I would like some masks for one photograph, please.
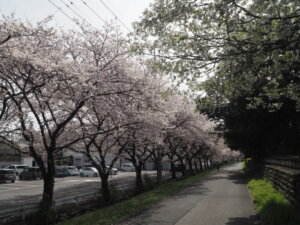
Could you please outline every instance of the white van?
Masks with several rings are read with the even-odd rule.
[[[10,169],[15,171],[13,172],[17,173],[15,174],[18,175],[25,169],[23,168],[28,168],[28,166],[24,165],[9,165],[4,168],[6,169]]]
[[[135,170],[135,168],[132,163],[125,163],[123,164],[122,164],[120,169],[122,170],[120,171],[130,172],[134,172]]]

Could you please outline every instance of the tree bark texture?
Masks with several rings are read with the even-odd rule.
[[[176,179],[176,175],[175,166],[174,162],[171,162],[171,169],[172,179]]]
[[[144,185],[142,177],[142,166],[141,164],[137,166],[136,165],[135,171],[136,169],[136,182],[135,193],[138,194],[142,193],[144,189]]]
[[[106,203],[110,202],[112,199],[111,193],[109,189],[108,178],[109,176],[106,174],[102,174],[104,175],[100,175],[101,181],[101,190],[103,199],[105,202]]]
[[[157,183],[160,184],[162,180],[162,159],[160,150],[158,148],[157,161],[156,160],[157,168]]]

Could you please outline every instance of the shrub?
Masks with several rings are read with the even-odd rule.
[[[273,187],[271,183],[261,179],[252,179],[248,184],[249,189],[254,199],[254,202],[258,211],[260,215],[261,219],[263,225],[299,225],[300,223],[299,207],[294,205],[284,198],[284,196],[276,190]]]

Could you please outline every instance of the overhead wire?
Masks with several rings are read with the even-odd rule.
[[[81,15],[71,8],[68,4],[63,1],[65,0],[60,0],[65,6],[69,8],[72,12],[78,16],[84,21],[86,21],[86,19],[81,16]]]
[[[75,20],[72,18],[66,13],[58,6],[50,0],[47,0],[56,8],[68,18],[77,25],[79,26],[79,23]]]
[[[95,15],[103,22],[105,23],[106,21],[102,18],[100,18],[102,17],[98,15],[98,13],[93,10],[85,1],[81,0],[81,1],[85,6],[86,4],[86,8],[87,6],[94,14]]]
[[[75,14],[79,17],[85,22],[94,28],[97,29],[96,27],[89,22],[82,16],[81,17],[80,13],[75,10],[63,0],[59,0],[67,7]],[[75,6],[73,2],[69,0],[70,3],[74,6]],[[76,5],[76,8],[80,11],[78,7]]]
[[[79,11],[81,10],[76,6],[78,5],[74,5],[76,4],[72,1],[70,0],[68,0],[72,6],[73,6]]]
[[[118,16],[103,0],[99,0],[102,5],[115,17],[128,32],[132,32],[131,31],[128,27]],[[73,18],[69,15],[61,8],[52,1],[50,0],[48,0],[49,2],[69,19],[77,25],[80,26],[80,25],[77,20]],[[63,0],[61,0],[59,1],[63,4],[70,10],[80,18],[91,25],[84,17],[80,15],[80,13],[75,10],[68,4]],[[91,7],[89,5],[86,1],[82,0],[80,1],[99,19],[103,22],[105,23],[106,21]],[[68,0],[71,5],[75,8],[80,11],[79,7],[77,7],[73,1],[69,0]]]
[[[123,28],[127,29],[128,32],[132,32],[131,31],[126,25],[113,11],[114,10],[111,10],[109,6],[102,0],[99,0],[102,5],[114,16],[115,16],[116,19],[120,21],[120,23],[125,27]]]

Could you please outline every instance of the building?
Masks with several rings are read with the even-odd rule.
[[[35,166],[35,162],[32,157],[21,154],[19,151],[9,146],[4,144],[0,144],[0,166],[2,165],[6,165],[17,164],[31,166]]]

